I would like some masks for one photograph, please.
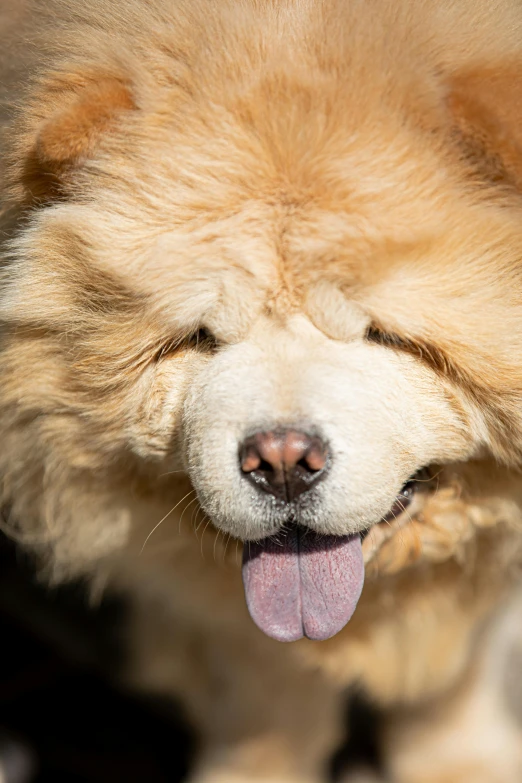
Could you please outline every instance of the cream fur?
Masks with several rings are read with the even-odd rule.
[[[341,689],[357,684],[397,715],[397,736],[387,746],[390,774],[396,783],[515,783],[521,777],[520,734],[489,660],[511,638],[499,618],[503,601],[517,593],[521,558],[522,352],[522,13],[516,1],[399,0],[395,3],[339,0],[162,0],[115,2],[64,0],[20,6],[2,0],[0,15],[9,56],[2,57],[1,249],[0,497],[9,530],[37,553],[49,580],[88,575],[95,592],[108,584],[128,590],[135,608],[128,682],[180,696],[201,733],[202,748],[193,780],[206,783],[320,781],[339,736]],[[338,534],[371,530],[364,543],[368,585],[348,628],[328,642],[282,646],[263,637],[247,616],[240,578],[241,543],[276,532],[286,513],[250,490],[238,471],[238,447],[247,434],[288,424],[321,433],[331,446],[332,468],[302,511],[300,521],[317,531]],[[382,522],[407,478],[428,464],[438,478],[395,522]],[[481,741],[464,742],[455,758],[454,733],[488,733],[488,712],[497,716],[489,754]],[[407,746],[413,714],[424,753]],[[472,661],[476,676],[462,680]]]

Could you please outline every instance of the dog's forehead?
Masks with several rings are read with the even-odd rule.
[[[441,140],[389,113],[373,134],[351,123],[335,133],[313,133],[281,138],[276,124],[271,126],[273,137],[260,147],[236,128],[225,137],[207,123],[204,132],[191,125],[173,137],[168,125],[157,130],[155,146],[144,133],[137,147],[119,148],[103,162],[109,175],[96,192],[97,214],[93,223],[98,260],[125,280],[131,290],[145,293],[166,316],[184,327],[207,321],[227,339],[238,339],[261,312],[283,315],[295,310],[318,309],[318,300],[327,312],[327,298],[315,294],[322,281],[341,291],[344,297],[381,316],[395,313],[411,320],[410,305],[419,313],[452,278],[452,295],[470,284],[469,268],[475,247],[478,261],[484,256],[485,240],[465,199]]]
[[[129,191],[124,178],[122,192],[97,193],[101,211],[110,219],[116,197],[120,208],[111,228],[116,232],[124,228],[129,242],[152,245],[157,263],[167,269],[188,260],[206,267],[220,259],[252,271],[271,265],[296,276],[307,267],[320,266],[322,270],[339,260],[368,264],[375,258],[413,244],[431,233],[437,232],[451,210],[446,182],[440,172],[440,161],[426,149],[410,149],[407,166],[395,161],[391,145],[376,143],[368,149],[362,139],[345,151],[309,150],[308,161],[295,160],[286,170],[269,173],[253,156],[245,156],[238,168],[237,161],[208,157],[203,162],[193,148],[182,147],[181,154],[174,141],[162,152],[150,149],[138,165],[131,156],[114,164],[115,172],[125,167],[140,186]],[[227,170],[227,177],[216,176],[216,168]],[[185,178],[185,166],[190,169],[190,183]],[[171,160],[167,169],[164,161],[170,156]],[[439,199],[445,185],[444,200]],[[235,151],[228,149],[230,160]]]
[[[279,318],[304,310],[330,336],[341,336],[359,324],[371,292],[377,310],[393,311],[394,301],[401,309],[412,288],[415,299],[433,299],[437,279],[421,268],[438,263],[437,248],[441,232],[440,223],[435,229],[429,221],[400,225],[389,215],[389,226],[375,224],[360,210],[284,209],[263,203],[249,206],[235,214],[206,222],[203,213],[195,226],[188,223],[182,229],[163,230],[155,237],[140,229],[139,215],[135,222],[135,241],[126,233],[125,247],[118,248],[119,232],[108,226],[108,233],[98,234],[98,258],[123,280],[129,289],[146,295],[166,318],[183,328],[203,322],[224,339],[233,341],[244,336],[260,314]]]

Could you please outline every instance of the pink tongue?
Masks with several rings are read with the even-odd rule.
[[[247,605],[253,620],[264,633],[277,640],[285,642],[296,641],[304,636],[314,640],[325,640],[339,632],[349,620],[354,612],[362,590],[364,579],[364,565],[359,535],[339,537],[318,535],[311,531],[295,527],[281,535],[277,542],[270,539],[244,545],[243,578]]]

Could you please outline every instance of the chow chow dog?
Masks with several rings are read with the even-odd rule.
[[[519,565],[522,561],[522,34],[522,6],[512,0],[28,0],[1,0],[1,275],[0,466],[3,527],[35,553],[49,582],[82,577],[95,597],[107,587],[125,591],[133,603],[126,683],[180,698],[200,740],[190,780],[196,783],[316,783],[327,780],[328,760],[339,743],[345,694],[358,688],[385,711],[381,744],[386,779],[395,783],[518,783],[522,778],[522,741],[516,660],[520,648]]]

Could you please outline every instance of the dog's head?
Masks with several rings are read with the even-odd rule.
[[[217,528],[246,542],[265,539],[295,525],[321,535],[354,538],[408,504],[429,466],[489,455],[500,461],[517,462],[522,446],[522,158],[520,57],[511,23],[484,12],[476,26],[445,37],[440,17],[380,19],[331,3],[275,8],[268,4],[221,4],[216,13],[179,3],[174,33],[165,7],[152,19],[134,2],[127,20],[107,17],[108,39],[99,22],[78,21],[61,31],[60,50],[26,99],[11,156],[11,194],[20,220],[10,245],[2,302],[6,331],[2,393],[6,498],[24,486],[24,470],[42,494],[62,475],[102,475],[129,470],[146,477],[187,471],[204,510]],[[480,30],[495,23],[503,49],[495,51]]]

